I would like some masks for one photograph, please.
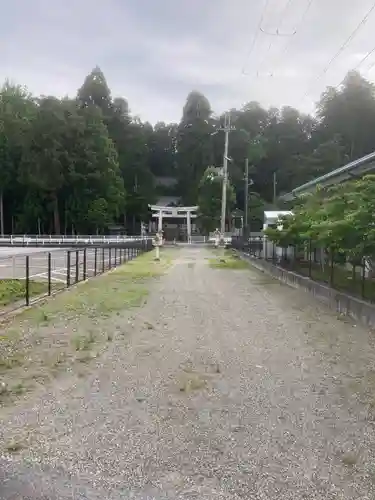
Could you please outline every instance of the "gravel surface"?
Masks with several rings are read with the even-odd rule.
[[[93,367],[88,378],[68,376],[43,394],[31,395],[4,413],[0,429],[0,440],[18,442],[17,450],[2,455],[0,467],[0,496],[2,500],[31,499],[112,499],[287,500],[291,499],[360,500],[375,499],[375,347],[373,334],[311,302],[309,296],[286,287],[257,271],[213,269],[208,266],[209,252],[198,248],[182,250],[168,274],[155,284],[146,305],[124,317],[122,327],[108,350]]]

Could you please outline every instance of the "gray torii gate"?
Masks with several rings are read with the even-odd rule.
[[[191,243],[191,225],[192,219],[196,219],[197,215],[198,206],[188,206],[176,207],[153,205],[148,205],[152,212],[152,217],[158,219],[158,231],[162,230],[163,219],[173,218],[176,219],[186,219],[187,223],[187,232],[188,242]]]

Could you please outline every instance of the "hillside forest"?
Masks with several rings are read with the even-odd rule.
[[[111,225],[124,225],[129,234],[140,232],[140,222],[149,220],[148,203],[154,203],[160,194],[181,196],[181,204],[201,204],[202,226],[206,231],[212,229],[218,216],[220,188],[213,190],[210,184],[217,171],[212,168],[222,166],[224,136],[219,130],[225,117],[214,115],[207,97],[194,90],[185,98],[179,123],[158,123],[153,126],[133,115],[126,98],[113,96],[100,68],[96,67],[85,79],[75,98],[31,95],[26,87],[6,81],[0,91],[0,230],[2,234],[16,233],[39,234],[81,234],[106,232]],[[250,102],[241,109],[230,110],[234,131],[230,133],[229,162],[229,210],[241,213],[244,206],[244,172],[245,158],[249,159],[251,177],[249,219],[256,225],[262,217],[263,209],[277,204],[277,196],[315,177],[375,150],[375,101],[374,86],[357,72],[350,72],[339,88],[327,88],[317,104],[315,116],[308,116],[290,107],[264,109],[256,102]],[[177,185],[164,186],[162,194],[155,182],[156,177],[175,177]]]

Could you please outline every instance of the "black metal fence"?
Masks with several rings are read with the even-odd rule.
[[[60,249],[53,251],[30,250],[26,253],[20,253],[0,258],[0,306],[7,309],[13,306],[29,305],[35,300],[45,296],[49,296],[64,289],[98,275],[132,260],[140,254],[153,249],[151,240],[146,240],[136,245],[133,243],[128,246],[108,246],[67,249]]]
[[[315,281],[326,284],[332,288],[364,299],[371,302],[375,302],[375,275],[373,276],[370,260],[364,257],[355,261],[349,259],[344,253],[331,251],[316,246],[312,240],[299,247],[293,247],[283,248],[279,247],[265,237],[250,237],[247,241],[237,237],[232,239],[232,247],[241,251],[255,258],[265,260],[285,269],[309,278]]]

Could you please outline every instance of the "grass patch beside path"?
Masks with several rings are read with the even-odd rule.
[[[57,316],[68,320],[74,318],[79,314],[91,318],[107,317],[112,314],[141,304],[144,300],[148,293],[147,281],[162,275],[168,268],[172,261],[173,252],[165,252],[160,262],[154,261],[154,252],[148,252],[108,273],[81,284],[56,298],[39,309],[31,312],[31,316],[38,322],[51,323]]]
[[[6,306],[14,302],[21,300],[25,300],[26,292],[26,280],[10,279],[0,279],[0,306]],[[41,295],[48,292],[48,286],[46,282],[38,281],[30,281],[30,293],[30,297],[35,296]]]
[[[166,272],[178,250],[164,251],[159,262],[154,261],[154,253],[150,252],[103,275],[92,279],[54,297],[49,301],[36,308],[32,308],[23,312],[4,325],[0,339],[0,406],[9,404],[15,399],[23,397],[38,384],[42,384],[64,371],[80,370],[81,376],[88,372],[88,363],[98,357],[114,340],[130,333],[133,327],[128,317],[129,308],[142,305],[147,297],[151,280]]]
[[[211,268],[224,269],[230,269],[234,270],[243,269],[249,269],[250,267],[248,263],[239,257],[236,253],[231,250],[225,250],[224,254],[219,255],[216,257],[209,260],[209,264]]]

